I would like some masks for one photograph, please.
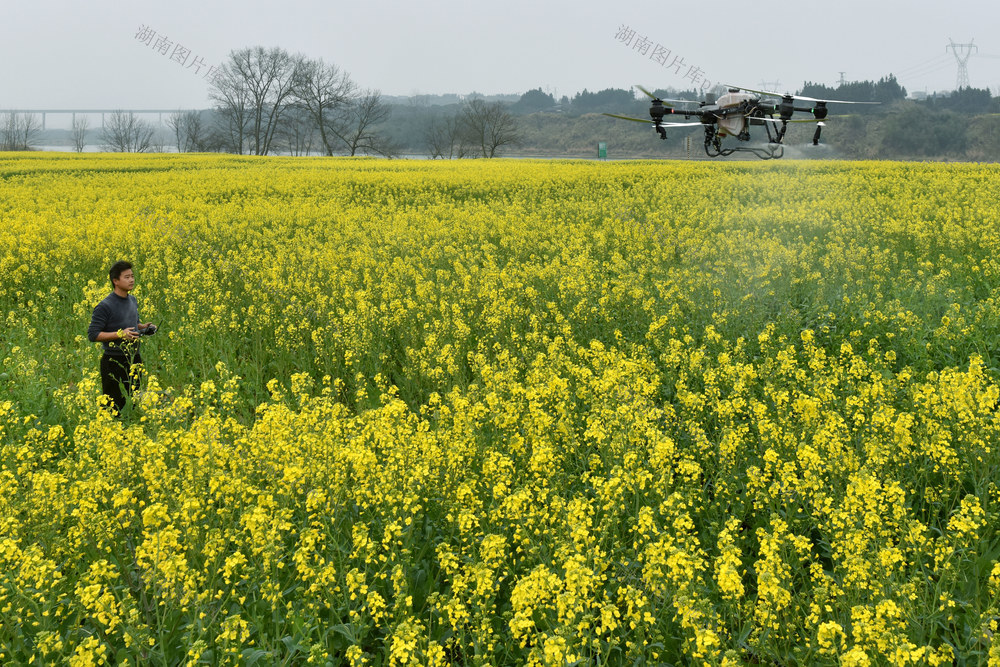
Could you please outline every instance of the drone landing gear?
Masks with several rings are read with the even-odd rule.
[[[782,122],[780,127],[776,131],[777,135],[775,140],[771,140],[771,131],[769,126],[766,127],[769,139],[772,143],[781,143],[785,134],[787,127],[787,119],[782,118]]]
[[[705,125],[705,153],[710,157],[729,156],[738,151],[751,153],[762,159],[776,159],[782,157],[784,147],[780,142],[780,137],[772,138],[768,129],[770,143],[766,147],[758,146],[738,146],[726,148],[722,148],[720,136],[713,125]]]
[[[704,127],[705,131],[705,147],[706,153],[711,157],[731,154],[721,149],[721,140],[714,126],[706,124]]]

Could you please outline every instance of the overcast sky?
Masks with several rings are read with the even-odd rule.
[[[208,107],[206,71],[223,62],[230,50],[254,45],[277,46],[340,65],[361,85],[392,95],[459,93],[521,93],[538,87],[559,96],[639,83],[651,88],[692,88],[712,82],[795,91],[807,80],[830,85],[845,80],[874,80],[893,72],[909,92],[954,89],[958,63],[946,45],[974,42],[979,51],[967,61],[970,85],[1000,93],[1000,3],[996,0],[895,0],[776,2],[689,2],[585,0],[424,1],[286,0],[282,3],[253,0],[90,0],[5,0],[0,33],[0,109],[126,108],[147,110]]]

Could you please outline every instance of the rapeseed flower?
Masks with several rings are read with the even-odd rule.
[[[0,353],[0,663],[57,663],[340,662],[352,664],[939,664],[997,662],[1000,574],[996,566],[998,385],[991,345],[1000,316],[997,166],[869,163],[619,163],[496,161],[253,160],[238,156],[21,155],[0,158],[0,300],[6,307]],[[114,420],[99,408],[94,352],[70,323],[84,321],[107,288],[100,275],[120,255],[136,262],[144,304],[163,332],[144,343],[145,387],[131,419]],[[29,255],[50,270],[30,271]]]

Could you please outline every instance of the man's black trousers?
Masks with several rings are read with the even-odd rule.
[[[141,356],[137,353],[132,356],[104,354],[101,359],[100,366],[103,393],[110,398],[116,413],[120,413],[126,402],[127,398],[139,387],[140,375],[137,371],[133,373],[133,366],[142,363]]]

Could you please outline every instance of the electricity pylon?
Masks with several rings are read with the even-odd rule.
[[[970,87],[968,75],[967,63],[973,51],[978,52],[978,47],[971,42],[967,44],[957,44],[949,38],[950,44],[946,46],[946,50],[951,49],[956,59],[958,66],[956,90],[966,87]]]

